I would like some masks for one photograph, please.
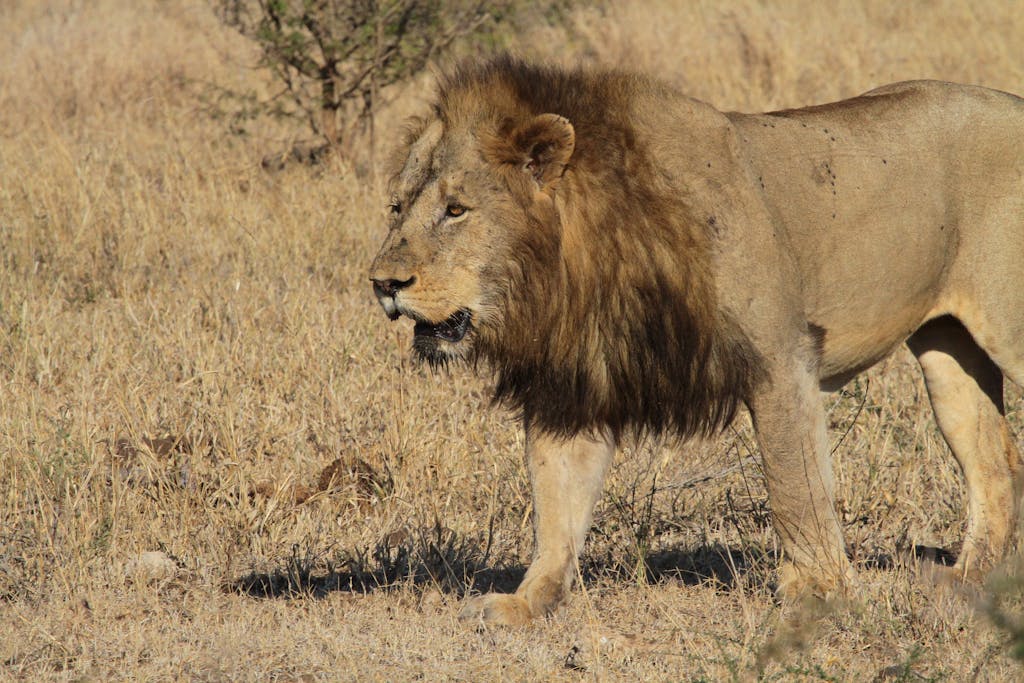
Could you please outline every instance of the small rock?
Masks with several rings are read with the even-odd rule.
[[[176,577],[179,571],[178,563],[161,551],[146,551],[131,559],[126,564],[126,573],[133,578],[149,581],[164,580]]]

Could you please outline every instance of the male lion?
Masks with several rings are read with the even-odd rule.
[[[468,603],[463,614],[489,622],[518,624],[556,609],[568,591],[605,473],[621,436],[634,432],[711,433],[729,423],[741,402],[750,410],[763,458],[773,518],[785,555],[778,583],[784,595],[827,595],[853,579],[836,513],[821,390],[834,390],[906,341],[920,363],[939,427],[962,468],[969,496],[969,524],[955,571],[964,576],[982,572],[1004,554],[1012,540],[1024,478],[1021,458],[1004,418],[1002,375],[1024,383],[1024,100],[998,91],[936,82],[901,82],[834,104],[757,115],[722,113],[657,81],[621,72],[564,71],[503,57],[481,64],[463,64],[441,79],[434,112],[413,126],[392,184],[390,231],[370,270],[375,294],[389,316],[416,320],[414,349],[431,363],[481,358],[497,371],[496,396],[522,412],[534,499],[536,548],[532,564],[514,595],[484,594]]]

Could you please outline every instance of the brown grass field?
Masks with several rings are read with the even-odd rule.
[[[253,122],[247,135],[233,133],[202,104],[203,84],[266,89],[266,75],[250,68],[252,49],[220,26],[202,0],[10,0],[0,4],[0,391],[0,680],[646,680],[1011,681],[1024,675],[986,613],[984,591],[940,589],[914,579],[914,548],[957,549],[965,511],[960,474],[934,425],[917,369],[903,350],[828,401],[842,518],[864,584],[852,602],[811,617],[784,613],[771,596],[777,552],[748,418],[712,442],[680,444],[651,440],[624,448],[616,460],[580,570],[583,580],[565,611],[524,630],[474,630],[456,619],[466,591],[513,588],[530,556],[530,502],[520,434],[512,414],[490,406],[488,380],[463,367],[437,374],[411,361],[409,323],[388,323],[371,296],[366,271],[383,233],[383,195],[376,168],[339,161],[266,173],[259,159],[288,145],[289,129],[270,121]],[[1024,92],[1024,12],[1015,2],[644,0],[573,12],[568,27],[539,26],[508,40],[525,56],[647,69],[721,107],[753,110],[807,104],[848,96],[891,81],[929,76]],[[378,122],[382,151],[401,118],[421,107],[428,90],[421,82],[398,92]],[[1024,438],[1021,391],[1010,386],[1007,405],[1019,439]]]

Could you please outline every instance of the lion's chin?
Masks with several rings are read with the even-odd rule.
[[[421,320],[415,323],[413,349],[422,359],[432,365],[445,365],[450,362],[465,357],[466,350],[470,345],[467,335],[472,328],[472,314],[467,309],[460,309],[447,319],[439,323],[431,323]]]
[[[413,350],[420,359],[433,367],[441,367],[463,359],[465,355],[462,344],[452,344],[429,337],[415,336],[413,342]]]
[[[416,337],[435,339],[454,344],[461,342],[465,337],[471,326],[472,316],[471,312],[465,309],[460,309],[440,323],[432,323],[421,320],[417,321],[414,330]]]

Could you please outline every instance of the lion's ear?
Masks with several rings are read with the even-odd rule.
[[[547,186],[560,178],[575,148],[575,133],[572,124],[564,117],[551,113],[546,113],[537,116],[513,134],[513,143],[520,157],[524,170],[531,174],[541,187]]]

